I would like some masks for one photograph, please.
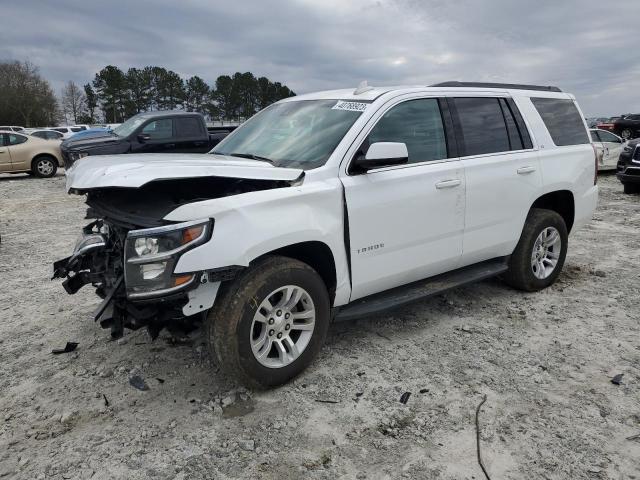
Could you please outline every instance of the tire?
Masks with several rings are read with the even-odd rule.
[[[631,129],[626,128],[621,130],[620,135],[623,139],[628,140],[635,138]]]
[[[623,183],[623,189],[625,194],[636,194],[640,193],[640,184],[628,183]]]
[[[58,166],[57,161],[54,157],[47,155],[42,155],[35,158],[32,162],[32,168],[31,173],[36,176],[40,178],[48,178],[52,177],[56,174]]]
[[[568,234],[566,225],[562,217],[555,211],[544,209],[532,208],[528,215],[519,241],[509,261],[509,269],[503,277],[506,283],[517,289],[531,292],[543,289],[554,283],[562,269],[566,256],[568,244]],[[559,244],[551,244],[551,240],[555,238],[554,233],[558,235]],[[539,249],[539,240],[544,238],[546,232],[546,240]],[[533,260],[543,257],[541,261]],[[551,265],[555,259],[555,265]]]
[[[270,256],[259,260],[233,281],[222,285],[213,308],[208,313],[205,330],[210,353],[224,372],[236,377],[241,383],[254,388],[270,388],[287,382],[304,370],[318,354],[324,342],[330,322],[330,302],[326,286],[316,271],[306,264],[291,258],[279,256]],[[302,296],[291,308],[279,306],[285,295],[280,296],[286,287],[296,287],[285,290],[295,303],[296,291]],[[289,346],[292,342],[301,349],[297,358]],[[268,298],[277,305],[270,311],[265,306]],[[311,309],[315,315],[314,323],[309,318],[293,319],[310,315]],[[263,349],[255,347],[263,337]],[[310,322],[313,326],[309,333]]]

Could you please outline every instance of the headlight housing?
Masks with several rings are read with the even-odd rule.
[[[145,298],[169,294],[187,287],[193,283],[196,277],[195,273],[180,274],[174,275],[175,266],[180,256],[185,252],[208,241],[211,235],[213,224],[212,220],[201,220],[147,229],[133,230],[128,232],[125,244],[125,283],[128,298]]]

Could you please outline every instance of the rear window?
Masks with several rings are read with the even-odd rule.
[[[545,98],[533,98],[532,96],[531,100],[541,117],[551,136],[553,141],[556,146],[564,146],[584,144],[590,143],[590,138],[584,125],[583,120],[573,100],[567,99]]]

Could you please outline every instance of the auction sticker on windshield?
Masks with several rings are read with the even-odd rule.
[[[345,101],[339,100],[331,109],[352,111],[363,112],[366,108],[368,104],[367,103],[359,102]]]

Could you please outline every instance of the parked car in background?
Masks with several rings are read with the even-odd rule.
[[[365,317],[473,281],[501,274],[509,285],[531,293],[552,285],[562,271],[570,234],[590,220],[598,199],[595,153],[582,115],[573,96],[555,87],[449,82],[428,87],[357,88],[300,95],[277,102],[249,119],[207,155],[117,155],[85,158],[67,170],[66,191],[85,196],[90,220],[71,256],[54,263],[54,277],[63,278],[65,291],[73,295],[84,285],[93,285],[103,301],[93,316],[116,339],[127,329],[147,328],[153,338],[165,327],[191,329],[202,324],[214,363],[251,386],[270,387],[284,383],[301,372],[319,352],[331,322]],[[147,117],[126,126],[132,134],[143,135]]]
[[[608,131],[600,129],[590,129],[590,133],[592,138],[592,142],[596,147],[596,148],[603,153],[599,156],[598,165],[598,170],[609,170],[616,169],[619,157],[622,152],[626,142],[624,139]]]
[[[585,119],[589,128],[596,128],[597,125],[604,122],[608,121],[608,117],[590,117]]]
[[[57,131],[48,129],[32,129],[27,131],[28,134],[32,136],[47,140],[61,140],[65,137],[63,134]]]
[[[619,157],[617,165],[617,177],[623,185],[624,193],[631,194],[636,193],[640,193],[640,138],[628,141]]]
[[[40,138],[11,131],[0,131],[0,173],[22,173],[26,172],[39,177],[52,177],[56,172],[59,166],[63,165],[62,158],[60,152],[60,143],[56,141],[46,140]]]
[[[613,117],[606,122],[598,124],[596,128],[607,130],[627,140],[639,137],[640,135],[640,114],[629,114],[618,117]]]
[[[7,131],[22,132],[26,129],[24,127],[16,126],[0,126],[0,131]]]
[[[212,127],[207,127],[208,133],[209,131],[212,146],[216,145],[237,128],[237,126],[216,126]]]
[[[91,155],[125,154],[132,153],[206,153],[226,136],[228,132],[209,133],[203,116],[198,113],[179,111],[157,111],[138,114],[112,130],[103,132],[88,138],[75,139],[71,138],[63,142],[61,147],[65,165],[69,167],[80,158]]]
[[[68,140],[78,140],[82,138],[89,138],[103,135],[106,132],[110,131],[112,128],[106,127],[92,127],[82,131],[75,133],[68,138]]]
[[[49,129],[57,131],[63,134],[64,138],[66,139],[77,133],[87,129],[85,126],[69,126],[67,127],[51,127],[47,129]]]
[[[614,126],[614,122],[620,118],[622,117],[611,117],[606,119],[605,119],[597,124],[596,124],[595,128],[596,128],[613,132]]]

